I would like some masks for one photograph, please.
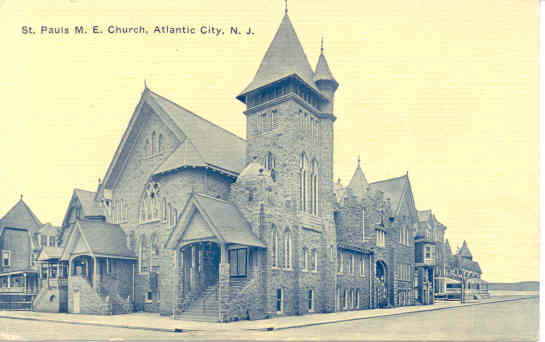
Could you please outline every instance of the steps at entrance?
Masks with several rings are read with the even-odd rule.
[[[204,290],[199,298],[198,298],[183,312],[175,318],[183,320],[196,321],[217,322],[219,318],[217,293],[218,287],[217,282]]]

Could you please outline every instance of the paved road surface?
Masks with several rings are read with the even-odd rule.
[[[87,340],[183,340],[224,340],[228,339],[247,340],[371,340],[375,341],[384,340],[411,341],[434,340],[465,340],[480,341],[513,340],[520,341],[538,339],[538,298],[525,300],[465,307],[461,308],[415,313],[405,315],[339,323],[269,332],[257,331],[241,331],[173,333],[130,329],[74,325],[69,324],[5,319],[0,319],[0,340],[50,340],[54,339]]]

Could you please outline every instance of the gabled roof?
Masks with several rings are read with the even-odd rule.
[[[37,233],[42,225],[42,224],[36,216],[28,206],[21,198],[4,216],[0,221],[0,229],[7,226],[15,228],[19,228],[26,229],[31,233]]]
[[[81,210],[80,215],[81,218],[88,218],[105,217],[104,209],[100,205],[96,199],[96,193],[91,191],[75,188],[66,210],[62,225],[65,227],[68,225],[70,216],[74,201],[78,201],[80,205]]]
[[[139,132],[137,123],[144,108],[151,108],[174,134],[180,143],[174,152],[155,170],[153,174],[159,174],[186,166],[204,166],[236,176],[244,167],[246,160],[246,141],[232,133],[212,123],[169,100],[153,92],[146,87],[132,116],[119,145],[105,175],[104,180],[99,187],[94,199],[99,199],[102,195],[103,189],[112,187],[115,182],[114,170],[122,168],[126,160],[129,148],[136,140]]]
[[[467,258],[472,259],[472,255],[469,249],[465,240],[464,240],[463,244],[459,251],[458,251],[457,255]]]
[[[96,192],[89,191],[76,188],[74,189],[74,193],[78,198],[80,202],[82,211],[82,217],[92,217],[105,216],[104,209],[100,206],[99,202],[95,201]]]
[[[135,258],[134,253],[127,248],[126,241],[126,236],[123,230],[118,224],[114,224],[98,221],[77,220],[71,230],[69,240],[65,245],[62,255],[62,259],[67,259],[75,246],[75,240],[79,233],[80,238],[84,241],[88,248],[89,253],[93,255],[128,258]]]
[[[154,173],[157,174],[172,170],[184,166],[206,166],[237,174],[242,171],[246,163],[246,148],[247,144],[245,140],[199,116],[148,89],[147,92],[151,100],[156,104],[172,119],[187,138]]]
[[[62,255],[62,250],[64,250],[60,247],[44,247],[41,251],[37,259],[39,261],[43,261],[51,259],[60,259]]]
[[[352,190],[353,194],[360,198],[364,196],[367,191],[369,184],[360,166],[360,161],[358,158],[358,164],[356,169],[348,186],[348,187]]]
[[[243,101],[244,95],[259,88],[292,75],[296,75],[310,87],[320,94],[314,83],[314,74],[309,62],[287,13],[286,13],[283,18],[275,35],[267,50],[255,75],[252,81],[236,98]]]
[[[369,184],[370,188],[376,190],[381,190],[384,194],[384,198],[389,198],[391,202],[393,212],[396,214],[398,213],[401,207],[401,202],[405,195],[409,196],[409,202],[410,210],[416,215],[417,215],[411,188],[409,179],[407,174],[399,177],[374,182]]]
[[[323,48],[318,60],[313,78],[315,82],[322,81],[330,81],[334,83],[337,88],[338,84],[338,83],[335,79],[329,67],[326,59],[323,53]]]
[[[185,229],[195,211],[198,210],[219,242],[266,248],[265,244],[253,233],[249,224],[235,205],[229,202],[202,194],[192,193],[185,206],[182,212],[177,226],[171,233],[166,243],[167,248],[175,248],[179,240],[183,235]]]

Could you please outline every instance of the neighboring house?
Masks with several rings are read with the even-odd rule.
[[[63,221],[61,245],[44,247],[38,259],[41,271],[42,287],[34,305],[35,311],[109,314],[131,312],[134,308],[134,288],[133,275],[136,259],[134,253],[127,248],[127,238],[124,232],[118,225],[106,223],[104,212],[99,203],[94,201],[95,193],[75,188]]]
[[[38,219],[24,201],[23,202],[22,195],[20,200],[4,215],[0,221],[0,251],[1,255],[0,272],[0,309],[8,310],[13,309],[20,310],[24,309],[29,310],[32,306],[32,300],[37,293],[39,288],[39,279],[35,264],[35,259],[38,241],[35,238],[38,234],[42,225]]]

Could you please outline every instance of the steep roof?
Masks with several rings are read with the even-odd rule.
[[[358,162],[357,167],[347,188],[350,188],[354,194],[355,195],[360,198],[364,196],[367,191],[369,184],[361,168],[360,164],[360,160],[358,157]]]
[[[262,241],[259,240],[252,231],[249,224],[236,207],[232,203],[205,195],[199,194],[195,194],[195,199],[199,204],[215,227],[226,242],[230,243],[234,243],[252,246],[265,247]]]
[[[135,257],[134,253],[129,250],[126,245],[126,237],[124,232],[120,226],[116,224],[112,224],[98,221],[92,221],[80,220],[76,222],[89,247],[94,255],[103,255],[125,257]]]
[[[332,81],[338,87],[338,83],[335,79],[329,67],[326,59],[323,53],[323,48],[318,60],[313,78],[315,82],[322,81]]]
[[[105,216],[104,210],[99,204],[99,202],[95,201],[95,197],[96,193],[91,191],[84,190],[76,188],[74,189],[74,193],[78,198],[80,202],[83,215],[83,217],[90,217]]]
[[[45,223],[47,224],[43,224],[39,231],[40,234],[51,235],[60,233],[61,227],[54,226],[50,223]]]
[[[218,169],[237,174],[241,172],[244,167],[246,160],[246,141],[232,133],[220,127],[146,88],[145,93],[149,94],[149,99],[159,106],[175,123],[187,138],[158,168],[154,173],[157,174],[172,170],[185,166],[207,166]]]
[[[378,181],[369,184],[370,188],[376,190],[381,190],[384,194],[384,198],[389,198],[391,202],[392,208],[395,214],[399,210],[401,202],[404,196],[410,189],[409,179],[407,174],[399,177]]]
[[[471,259],[472,259],[472,255],[469,249],[465,240],[464,240],[463,244],[459,251],[458,251],[457,255]]]
[[[240,100],[243,100],[243,95],[276,81],[295,74],[319,94],[320,94],[314,83],[314,74],[309,62],[287,13],[286,13],[283,18],[275,35],[267,50],[255,75],[253,81],[236,97]]]
[[[43,225],[36,216],[28,206],[21,198],[4,216],[0,221],[0,229],[7,226],[15,228],[19,228],[28,229],[29,232],[33,233],[37,233],[41,227]]]
[[[266,247],[264,243],[253,233],[249,224],[235,205],[230,202],[215,198],[204,194],[192,193],[183,211],[182,211],[178,225],[171,233],[166,244],[168,248],[172,248],[176,247],[177,242],[183,235],[184,231],[187,227],[183,225],[188,223],[193,210],[198,210],[216,236],[216,238],[224,243],[229,243],[260,247]]]

